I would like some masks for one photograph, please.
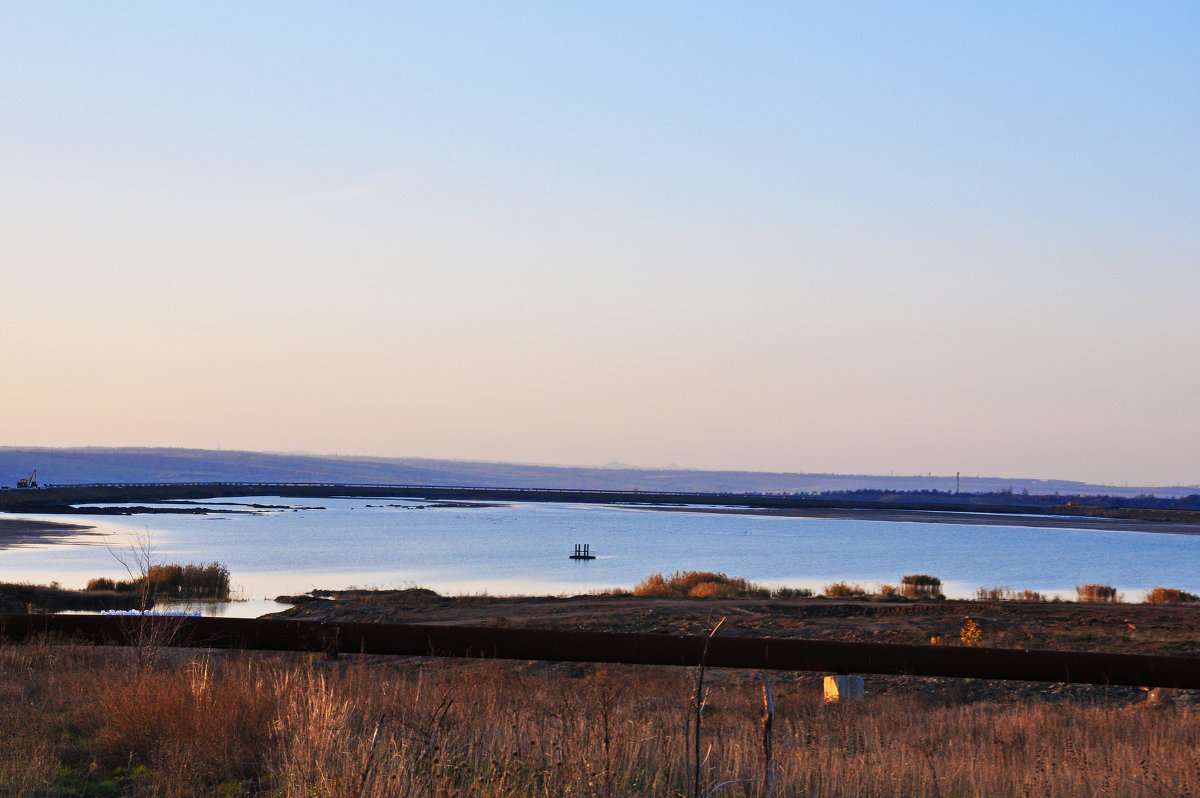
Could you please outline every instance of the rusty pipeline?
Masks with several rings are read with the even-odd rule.
[[[184,617],[12,614],[0,616],[0,637],[13,642],[49,635],[111,645],[137,645],[151,640],[157,645],[181,647],[443,657],[465,657],[679,666],[699,665],[704,649],[704,636],[380,623],[325,622],[309,620]],[[710,641],[706,662],[711,667],[806,671],[847,674],[881,674],[1192,688],[1200,688],[1200,657],[842,642],[776,638],[717,636]]]

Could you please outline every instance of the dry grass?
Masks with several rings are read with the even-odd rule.
[[[130,652],[44,644],[0,649],[0,795],[318,796],[425,796],[690,796],[688,723],[694,683],[689,670],[626,666],[598,667],[494,662],[399,659],[325,662],[292,656],[179,654],[155,668],[131,668]],[[818,676],[776,675],[774,758],[778,795],[844,796],[1195,795],[1200,789],[1200,718],[1190,706],[1154,707],[1071,704],[934,703],[909,694],[873,695],[860,704],[826,706],[819,699]],[[761,778],[761,684],[756,673],[710,670],[702,742],[705,791],[724,780]],[[759,782],[722,789],[717,795],[763,795]]]

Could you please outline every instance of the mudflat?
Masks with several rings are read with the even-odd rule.
[[[55,542],[82,534],[95,534],[95,527],[90,525],[19,518],[0,518],[0,549],[14,546]]]

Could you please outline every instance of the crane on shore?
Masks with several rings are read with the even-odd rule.
[[[28,478],[18,479],[16,487],[19,489],[26,488],[37,488],[38,486],[36,479],[37,470],[35,468]]]

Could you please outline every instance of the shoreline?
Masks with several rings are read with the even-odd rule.
[[[1165,521],[1148,521],[1088,516],[1029,515],[998,513],[926,510],[831,508],[779,508],[725,507],[690,505],[639,505],[632,508],[661,512],[685,512],[714,514],[877,521],[884,522],[934,523],[979,526],[1015,526],[1037,528],[1138,532],[1161,534],[1200,535],[1200,524]]]
[[[453,487],[449,486],[299,483],[235,483],[182,483],[79,485],[0,491],[0,512],[19,514],[77,514],[207,513],[213,510],[203,506],[207,501],[238,497],[405,499],[439,504],[444,502],[535,503],[585,504],[661,510],[844,519],[1107,530],[1200,535],[1200,506],[1170,504],[1164,507],[1075,504],[1071,496],[1047,495],[1016,497],[1011,494],[950,496],[940,495],[934,500],[917,492],[837,498],[824,496],[575,489]]]
[[[0,517],[0,550],[13,547],[36,544],[57,543],[76,536],[96,534],[94,525],[51,521],[28,518],[14,518]]]

